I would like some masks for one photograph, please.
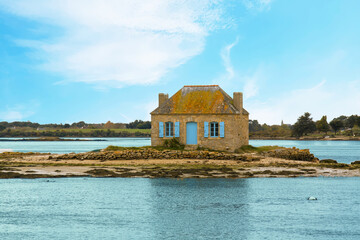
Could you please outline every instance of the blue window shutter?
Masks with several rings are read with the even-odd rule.
[[[180,133],[179,135],[180,130],[179,132],[180,128],[179,130],[180,125],[179,127],[180,123],[181,122],[175,122],[175,137],[179,137]]]
[[[224,122],[220,122],[220,137],[224,138],[225,133],[225,129]]]
[[[204,137],[207,138],[209,134],[209,127],[208,122],[204,122]]]
[[[159,122],[159,137],[163,137],[164,135],[164,126],[163,122]]]

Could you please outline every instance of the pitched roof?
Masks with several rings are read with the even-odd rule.
[[[156,108],[151,114],[238,114],[240,113],[233,104],[233,99],[222,89],[217,85],[193,85],[189,86],[185,86],[164,102],[161,107]],[[248,114],[244,108],[242,112],[244,114]]]

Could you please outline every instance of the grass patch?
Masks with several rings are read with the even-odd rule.
[[[21,171],[21,169],[14,168],[8,167],[0,167],[0,171]]]
[[[164,142],[164,147],[169,149],[178,150],[183,150],[185,147],[185,145],[181,144],[178,138],[173,138],[171,139],[166,139]]]
[[[135,147],[127,147],[115,146],[111,145],[107,147],[103,150],[106,151],[117,151],[132,150],[141,150],[151,148],[151,146]]]
[[[168,150],[179,150],[177,149],[173,149],[168,147],[162,146],[151,146],[133,147],[129,147],[115,146],[111,145],[104,149],[104,151],[117,151],[134,150],[139,150],[154,149],[159,151]]]
[[[22,153],[24,152],[2,152],[4,153],[0,153],[0,159],[10,158],[14,158],[26,156],[37,155],[43,155],[46,153],[40,153],[28,152]]]
[[[255,147],[251,145],[245,145],[235,150],[236,153],[259,153],[273,150],[278,149],[284,149],[284,147],[276,146],[265,146]]]
[[[115,151],[134,150],[139,150],[154,149],[159,151],[168,150],[184,150],[185,146],[186,145],[181,144],[178,139],[174,138],[170,139],[166,139],[163,146],[151,146],[133,147],[127,147],[115,146],[111,145],[104,149],[104,151]]]
[[[324,167],[330,168],[343,169],[357,169],[353,167],[349,164],[341,163],[320,163],[319,166]]]

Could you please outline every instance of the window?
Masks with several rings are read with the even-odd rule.
[[[218,122],[211,122],[210,127],[210,136],[213,137],[218,137],[219,135],[219,126]]]
[[[174,130],[173,123],[174,122],[166,122],[165,125],[165,136],[168,137],[172,137],[173,135]]]

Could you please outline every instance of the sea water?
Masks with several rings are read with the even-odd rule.
[[[170,239],[314,239],[318,240],[345,239],[360,239],[360,189],[359,178],[287,178],[219,179],[186,179],[182,180],[168,179],[124,178],[71,178],[49,179],[12,179],[0,180],[0,239]],[[315,196],[319,200],[313,201],[306,200],[310,196]]]
[[[133,147],[147,146],[151,145],[151,138],[87,138],[90,140],[105,140],[103,141],[34,141],[0,141],[0,152],[3,151],[36,152],[47,153],[47,152],[54,153],[86,152],[105,148],[110,145],[128,147],[135,146]],[[285,140],[250,140],[250,144],[254,146],[258,146],[275,145],[287,147],[296,147],[302,149],[309,149],[317,157],[321,159],[328,159],[326,158],[334,159],[340,162],[349,163],[356,160],[360,160],[360,141],[307,141]],[[6,140],[3,137],[2,140]]]
[[[269,145],[274,146],[274,145],[278,146],[289,147],[289,148],[294,147],[301,149],[309,149],[317,158],[322,159],[333,159],[343,163],[350,163],[357,160],[360,160],[360,141],[308,141],[300,140],[302,141],[290,140],[250,140],[250,144],[254,146],[267,146]]]
[[[70,138],[72,139],[91,140],[93,141],[10,141],[13,140],[19,140],[23,138],[1,138],[0,145],[0,149],[10,149],[15,152],[29,152],[52,153],[69,153],[73,152],[75,153],[86,152],[95,150],[99,149],[103,149],[110,145],[128,147],[136,147],[147,146],[151,145],[151,138]]]

